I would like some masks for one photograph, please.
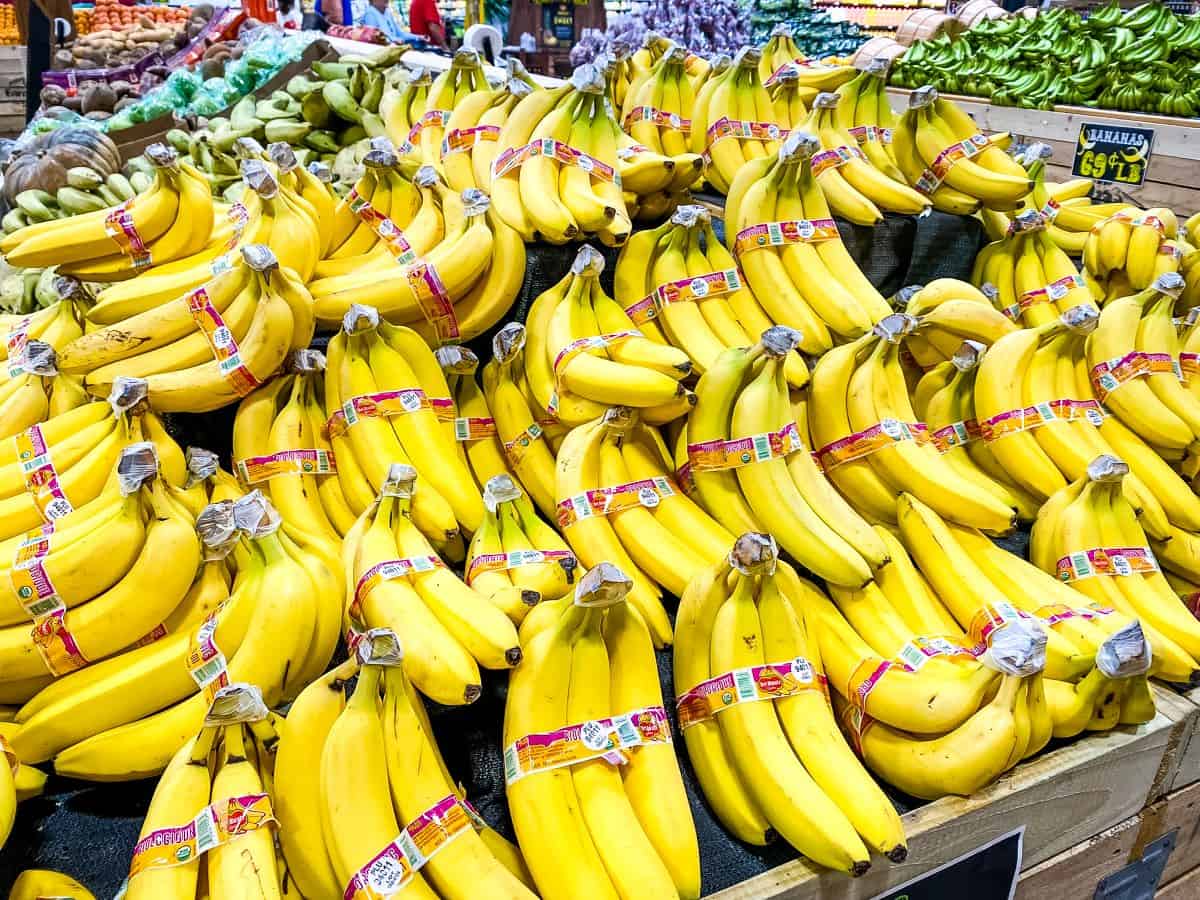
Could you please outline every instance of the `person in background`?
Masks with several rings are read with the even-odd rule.
[[[39,90],[31,87],[42,83],[42,73],[50,69],[50,62],[53,51],[52,40],[64,41],[74,36],[74,16],[70,0],[18,0],[14,7],[16,23],[19,36],[27,48],[26,61],[26,84],[32,86],[26,91],[26,116],[31,119],[39,108],[41,103]]]
[[[413,33],[439,48],[449,50],[445,29],[435,0],[411,0],[410,13],[410,29]]]
[[[403,40],[403,32],[395,17],[389,14],[389,0],[370,0],[361,19],[357,24],[374,28],[384,33],[390,40],[399,42]]]
[[[303,16],[298,0],[278,0],[276,15],[277,25],[286,30],[301,30],[303,21]]]
[[[315,0],[314,13],[328,25],[351,25],[353,21],[350,0]]]

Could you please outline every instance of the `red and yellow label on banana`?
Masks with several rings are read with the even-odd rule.
[[[1184,351],[1179,354],[1179,361],[1180,371],[1183,377],[1184,383],[1190,384],[1195,377],[1200,373],[1200,353],[1188,352]]]
[[[433,856],[457,837],[473,828],[477,814],[454,794],[444,798],[403,827],[399,835],[356,872],[344,890],[343,900],[388,900],[404,889]]]
[[[711,163],[711,148],[720,141],[726,139],[772,141],[779,141],[787,136],[788,131],[773,123],[733,119],[721,117],[710,125],[706,132],[705,148],[702,155],[706,163]]]
[[[556,513],[558,528],[566,528],[578,521],[589,518],[609,516],[628,508],[638,506],[653,509],[664,499],[675,495],[674,485],[668,478],[660,476],[649,479],[644,479],[619,485],[589,490],[582,494],[566,498],[557,504]]]
[[[207,705],[211,705],[218,691],[229,684],[227,659],[214,639],[221,607],[218,607],[199,625],[191,640],[185,662],[190,675],[197,685]]]
[[[9,379],[15,378],[23,373],[22,362],[25,348],[29,341],[28,330],[34,319],[30,316],[25,316],[14,323],[10,328],[6,337],[7,371]]]
[[[736,235],[733,251],[736,257],[751,251],[772,246],[783,246],[796,243],[816,243],[840,238],[834,219],[776,221],[756,224],[743,229]]]
[[[496,437],[498,432],[494,418],[488,417],[457,417],[453,419],[455,439],[458,442],[471,442],[487,438]]]
[[[137,842],[134,847],[129,876],[130,880],[146,870],[178,866],[192,862],[201,855],[239,836],[270,826],[276,822],[268,794],[248,794],[208,805],[191,821],[180,826],[155,830]]]
[[[573,359],[581,354],[615,345],[636,337],[642,337],[640,332],[632,330],[582,337],[573,341],[557,353],[553,361],[553,368],[556,375]]]
[[[678,114],[668,112],[649,106],[641,106],[633,108],[625,119],[624,126],[625,130],[637,122],[642,121],[647,121],[659,128],[668,128],[685,133],[690,133],[692,122],[691,118],[684,118]]]
[[[875,125],[861,125],[852,127],[847,131],[859,144],[873,142],[886,144],[891,143],[891,129]]]
[[[414,413],[424,410],[432,410],[440,422],[457,422],[453,400],[449,398],[429,398],[421,388],[408,388],[356,396],[343,403],[340,409],[334,411],[325,425],[326,434],[331,438],[342,435],[361,418],[384,418]]]
[[[902,441],[913,441],[919,444],[930,443],[927,426],[921,422],[908,423],[893,419],[886,419],[864,430],[834,441],[818,449],[816,455],[822,467],[826,471],[870,455]]]
[[[484,554],[473,557],[467,567],[464,576],[464,581],[469,587],[479,575],[487,572],[504,571],[530,566],[551,563],[566,563],[570,561],[574,566],[575,556],[570,550],[545,550],[527,549],[502,553]]]
[[[599,159],[560,141],[550,138],[537,139],[524,146],[510,148],[500,153],[493,163],[492,173],[494,178],[498,178],[515,169],[531,159],[540,156],[551,158],[563,165],[573,166],[584,169],[592,178],[620,186],[621,180],[619,173],[611,166]]]
[[[398,154],[405,155],[414,152],[421,133],[425,128],[437,126],[442,127],[449,121],[451,110],[432,109],[426,111],[416,123],[411,127],[406,139],[396,149]]]
[[[1101,401],[1124,384],[1136,378],[1157,374],[1171,373],[1182,380],[1182,372],[1178,363],[1168,353],[1150,353],[1134,350],[1119,357],[1099,363],[1091,369],[1090,376],[1093,386]]]
[[[425,319],[434,329],[436,336],[441,343],[452,342],[460,338],[460,331],[452,300],[438,272],[431,262],[424,260],[419,260],[404,268],[403,273]]]
[[[544,431],[538,423],[531,423],[528,427],[511,440],[502,442],[506,457],[511,465],[518,466],[535,442],[544,438]]]
[[[977,420],[972,419],[951,423],[929,434],[931,441],[940,453],[945,453],[954,448],[963,446],[982,437],[982,431]]]
[[[854,159],[865,160],[865,154],[857,145],[853,146],[841,145],[833,148],[822,150],[812,156],[811,161],[812,173],[814,177],[818,176],[828,170],[839,168]]]
[[[1032,307],[1045,304],[1055,304],[1065,299],[1071,290],[1078,288],[1086,288],[1087,284],[1080,274],[1075,273],[1063,277],[1043,287],[1024,292],[1018,297],[1018,308],[1023,311]]]
[[[648,295],[625,309],[626,314],[638,325],[657,319],[664,307],[673,303],[698,302],[730,294],[745,287],[741,274],[736,268],[732,268],[666,283],[658,286]]]
[[[139,270],[152,264],[152,254],[137,229],[133,219],[132,206],[133,200],[129,200],[110,210],[105,216],[104,223],[106,234],[117,245],[119,253],[129,257],[134,268]]]
[[[236,339],[211,301],[205,288],[201,286],[187,295],[187,305],[194,322],[206,339],[220,372],[239,396],[245,396],[261,385],[260,381],[244,363]]]
[[[505,783],[510,784],[536,772],[559,768],[601,758],[615,765],[623,764],[627,758],[622,750],[653,743],[671,743],[671,735],[665,709],[659,705],[635,710],[612,717],[575,724],[549,732],[526,735],[504,749]]]
[[[50,672],[56,676],[61,676],[85,667],[90,662],[79,647],[66,622],[67,609],[59,608],[35,621],[31,633],[31,639]]]
[[[692,474],[703,471],[736,468],[746,465],[785,457],[803,448],[797,424],[793,421],[778,431],[758,434],[737,439],[717,440],[688,444],[687,452]]]
[[[255,484],[285,475],[325,475],[336,474],[337,470],[334,452],[321,449],[293,449],[262,456],[251,457],[236,461],[234,465],[239,478],[246,485]]]
[[[1115,548],[1093,548],[1072,552],[1056,561],[1056,575],[1062,582],[1070,582],[1098,576],[1128,576],[1136,574],[1151,574],[1161,571],[1151,547],[1119,547]]]
[[[378,210],[365,198],[360,195],[355,188],[347,196],[346,201],[351,211],[362,221],[370,227],[387,246],[398,263],[403,266],[415,263],[418,257],[403,232],[389,217]]]
[[[743,703],[778,699],[809,690],[819,691],[828,699],[827,681],[803,656],[788,661],[738,669],[704,681],[677,697],[676,704],[679,727],[683,729],[712,718],[718,713],[732,706]]]
[[[442,144],[442,156],[469,151],[481,142],[497,142],[500,132],[500,127],[495,125],[478,125],[470,128],[452,130],[445,135]]]
[[[74,508],[64,493],[59,480],[59,475],[52,460],[50,448],[45,441],[40,424],[35,424],[30,428],[14,437],[16,457],[22,473],[25,490],[30,496],[44,521],[51,522],[72,512]]]
[[[914,186],[916,190],[928,196],[936,191],[953,165],[963,159],[970,159],[989,146],[989,139],[981,134],[976,134],[962,141],[948,146],[940,152],[923,172]]]
[[[1107,414],[1096,400],[1055,399],[1023,408],[1001,412],[979,423],[980,436],[986,441],[990,442],[1018,432],[1031,430],[1052,421],[1063,421],[1084,420],[1095,426],[1100,425]]]
[[[59,610],[65,610],[65,606],[44,566],[44,561],[51,551],[55,528],[54,523],[49,523],[27,533],[18,546],[9,573],[10,582],[16,595],[24,610],[34,622]]]
[[[415,574],[432,571],[438,568],[445,568],[445,564],[438,556],[413,557],[383,561],[371,567],[357,581],[351,606],[350,615],[360,618],[362,600],[379,584],[386,581],[410,577]]]

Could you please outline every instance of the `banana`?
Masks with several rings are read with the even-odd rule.
[[[206,862],[206,882],[211,893],[216,896],[256,895],[266,900],[281,897],[280,876],[277,870],[273,836],[268,825],[252,829],[218,845],[208,852]],[[212,780],[212,802],[220,807],[247,797],[264,794],[264,780],[255,763],[248,758],[249,750],[246,740],[246,725],[236,724],[222,728],[223,746],[221,762]]]

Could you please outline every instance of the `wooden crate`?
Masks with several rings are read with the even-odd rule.
[[[1171,831],[1175,831],[1175,844],[1159,883],[1165,886],[1187,875],[1200,865],[1200,782],[1172,793],[1119,824],[1025,871],[1018,885],[1016,900],[1092,900],[1097,882],[1141,858],[1147,844]]]
[[[1200,782],[1200,732],[1200,691],[1200,687],[1181,694],[1175,695],[1172,700],[1177,710],[1182,710],[1182,704],[1189,704],[1197,710],[1192,719],[1193,727],[1188,733],[1176,757],[1169,785],[1171,791],[1176,791],[1186,786]]]
[[[1055,153],[1047,167],[1047,176],[1054,181],[1069,178],[1081,122],[1107,123],[1117,127],[1135,125],[1155,129],[1155,137],[1146,181],[1140,188],[1119,187],[1141,207],[1166,206],[1176,211],[1182,218],[1200,210],[1200,185],[1195,176],[1200,160],[1200,121],[1157,115],[1061,106],[1051,110],[1036,110],[994,105],[979,98],[944,94],[972,116],[984,133],[1008,132],[1025,141],[1039,141],[1049,144]],[[899,110],[906,108],[910,90],[889,87],[893,105]]]
[[[841,874],[819,869],[801,858],[713,895],[720,900],[865,900],[938,867],[1018,827],[1025,826],[1023,868],[1026,872],[1139,816],[1149,803],[1165,797],[1167,781],[1175,770],[1174,759],[1195,724],[1195,709],[1156,687],[1161,707],[1155,719],[1146,725],[1087,735],[1023,764],[985,790],[969,798],[943,798],[904,815],[910,856],[903,864],[877,864],[863,877],[852,881]],[[1123,847],[1133,848],[1138,834],[1125,828],[1104,851],[1119,856]]]
[[[15,137],[23,131],[26,123],[26,117],[25,104],[23,99],[19,101],[7,100],[0,93],[0,138],[10,138]]]

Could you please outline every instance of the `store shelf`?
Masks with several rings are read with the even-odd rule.
[[[1038,866],[1142,815],[1147,808],[1169,799],[1164,779],[1195,725],[1200,708],[1165,689],[1154,688],[1160,708],[1157,717],[1147,725],[1088,734],[1020,766],[971,798],[943,798],[903,815],[910,855],[904,863],[876,867],[852,882],[839,873],[820,870],[800,859],[714,895],[714,900],[853,900],[870,897],[928,872],[1019,827],[1025,827],[1022,871],[1033,877]],[[1092,896],[1096,881],[1079,880],[1076,895],[1062,893],[1055,878],[1053,892],[1019,894],[1027,900],[1083,900]]]

